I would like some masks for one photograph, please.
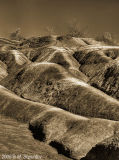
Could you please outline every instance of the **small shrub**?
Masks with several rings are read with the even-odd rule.
[[[103,42],[109,45],[116,45],[116,41],[114,40],[114,36],[110,33],[108,32],[107,32],[103,33],[103,34],[96,37],[96,40],[99,41]]]
[[[79,24],[78,21],[79,20],[73,20],[68,24],[67,31],[66,35],[70,37],[78,37],[76,38],[81,37],[86,37],[87,33],[86,35],[86,29],[88,28],[85,28],[81,29]]]
[[[16,31],[11,33],[9,37],[10,37],[11,40],[14,40],[21,41],[26,39],[21,35],[21,31],[19,27]]]

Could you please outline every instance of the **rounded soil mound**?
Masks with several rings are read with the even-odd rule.
[[[107,55],[104,55],[102,51],[90,51],[92,52],[86,51],[85,50],[83,51],[75,52],[73,55],[75,59],[79,62],[80,66],[79,70],[83,72],[85,75],[89,77],[89,79],[90,79],[95,76],[98,72],[101,72],[101,70],[104,70],[105,66],[111,61],[113,60],[111,58],[106,56]]]
[[[34,139],[31,133],[28,129],[28,127],[26,124],[20,123],[12,119],[0,115],[0,127],[2,128],[0,131],[0,151],[1,157],[0,159],[12,159],[10,160],[17,159],[23,160],[26,159],[33,159],[53,160],[69,160],[69,158],[67,158],[61,155],[58,155],[58,154],[53,148],[46,144],[35,140]],[[17,158],[15,158],[15,154],[17,156]],[[13,153],[15,153],[14,154],[10,154]],[[10,158],[5,158],[8,157]],[[7,156],[8,155],[10,156]]]
[[[90,84],[101,90],[107,94],[117,99],[119,99],[119,77],[118,79],[119,75],[119,71],[118,60],[117,61],[110,63],[104,68],[106,69],[102,71],[104,72],[100,72],[94,77],[90,80]]]
[[[34,37],[24,40],[20,45],[21,47],[25,47],[23,46],[27,45],[31,48],[36,48],[50,45],[55,43],[56,41],[56,36],[46,36],[42,37]]]
[[[85,157],[88,152],[98,143],[107,138],[113,135],[115,130],[115,128],[118,133],[119,127],[119,123],[111,121],[98,119],[91,119],[79,116],[74,115],[65,111],[59,110],[50,109],[49,111],[43,113],[31,120],[29,128],[33,133],[34,138],[39,139],[37,140],[43,141],[49,144],[53,147],[57,149],[58,153],[62,154],[70,158],[79,160],[83,157]]]
[[[0,87],[0,113],[15,119],[22,122],[26,122],[30,121],[29,124],[29,128],[32,132],[34,137],[35,138],[48,144],[57,149],[58,153],[59,153],[67,157],[69,157],[73,159],[77,159],[77,160],[83,157],[97,144],[119,132],[119,123],[117,122],[108,120],[91,118],[86,118],[81,116],[75,115],[71,113],[55,107],[39,103],[29,101],[19,97],[12,93],[12,92],[1,86]],[[19,137],[21,133],[22,132],[20,132]],[[59,148],[60,145],[60,150]]]
[[[58,36],[57,38],[57,42],[56,46],[61,47],[67,48],[66,47],[70,49],[75,50],[83,46],[86,46],[87,45],[83,40],[82,38],[78,38],[69,36]]]
[[[35,55],[34,53],[34,57],[32,57],[32,61],[39,62],[49,62],[58,64],[65,68],[75,76],[80,79],[86,81],[88,81],[88,79],[84,74],[79,71],[79,69],[80,65],[79,64],[72,55],[72,51],[70,50],[65,49],[61,47],[57,47],[51,46],[52,47],[44,48],[43,48],[37,51]]]
[[[80,80],[75,78],[70,74],[62,67],[59,65],[52,63],[34,63],[29,65],[24,69],[18,73],[15,77],[9,80],[8,78],[2,82],[0,83],[2,84],[9,89],[13,91],[17,94],[25,98],[30,100],[47,104],[62,108],[71,112],[85,116],[97,117],[115,120],[119,120],[119,102],[100,91],[90,86],[86,83]]]
[[[20,52],[16,50],[11,50],[8,52],[9,51],[1,52],[0,53],[0,60],[7,65],[8,74],[9,73],[13,73],[17,71],[19,69],[25,65],[30,63],[30,61],[24,56],[25,55]]]

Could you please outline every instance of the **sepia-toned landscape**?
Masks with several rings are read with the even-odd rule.
[[[0,38],[0,123],[1,127],[0,134],[0,154],[8,155],[12,154],[21,155],[20,159],[24,159],[23,155],[32,156],[28,159],[35,159],[32,155],[40,155],[38,159],[47,160],[67,160],[71,159],[76,160],[119,160],[119,86],[119,44],[109,38],[110,34],[105,34],[101,39],[78,37],[75,34],[71,33],[67,35],[53,35],[28,38],[21,36],[18,30],[16,32],[12,33],[9,39],[5,38]]]
[[[0,0],[0,160],[119,160],[119,20],[119,0]]]

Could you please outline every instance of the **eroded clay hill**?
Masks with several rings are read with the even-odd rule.
[[[40,154],[44,159],[49,160],[54,158],[62,160],[68,159],[79,160],[119,160],[119,140],[118,136],[119,130],[119,102],[118,100],[119,94],[118,90],[119,86],[118,76],[119,50],[119,46],[111,46],[101,42],[97,41],[92,38],[81,38],[62,36],[48,36],[44,37],[36,37],[15,41],[1,38],[0,43],[0,114],[2,115],[1,124],[4,129],[11,128],[9,134],[13,140],[12,134],[18,125],[24,124],[21,130],[28,135],[26,142],[27,150],[22,148],[23,144],[21,142],[23,134],[20,130],[15,131],[16,140],[11,142],[10,145],[17,146],[19,149],[19,153],[24,151],[29,153],[33,151],[32,144],[36,148],[35,152]],[[7,138],[7,134],[2,145],[2,152],[11,151],[9,145],[5,144]],[[2,124],[4,119],[6,119],[6,124]],[[17,137],[18,131],[20,134],[19,140]],[[8,125],[8,117],[11,118]],[[38,143],[35,142],[37,138]]]
[[[0,102],[1,108],[0,112],[1,114],[9,117],[23,123],[29,123],[29,129],[30,129],[32,133],[34,138],[44,142],[46,144],[48,144],[54,148],[58,151],[58,153],[62,154],[72,159],[80,159],[86,156],[88,152],[90,152],[93,146],[94,148],[96,144],[97,144],[107,139],[107,138],[114,137],[118,134],[119,130],[119,122],[102,119],[94,118],[88,118],[76,115],[58,108],[51,106],[26,100],[17,96],[13,93],[5,88],[1,86],[0,87]],[[113,152],[117,152],[118,148],[116,144],[114,144],[114,148],[115,147]],[[27,140],[25,144],[28,144]],[[20,131],[20,136],[22,136],[21,133]],[[10,125],[12,125],[11,122]],[[118,141],[115,142],[118,143]],[[108,148],[108,143],[107,146]]]

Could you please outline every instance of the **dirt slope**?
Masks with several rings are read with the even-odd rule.
[[[118,65],[119,47],[113,46],[103,46],[95,47],[97,46],[92,46],[84,49],[84,48],[79,51],[74,53],[73,56],[76,58],[80,65],[79,69],[82,72],[89,78],[89,83],[93,86],[101,90],[107,94],[113,97],[118,99],[119,95],[118,90],[118,74],[119,70]]]
[[[6,64],[4,64],[1,60],[0,63],[0,81],[5,78],[8,74],[7,72],[7,68]]]
[[[33,154],[33,153],[42,155],[42,159],[50,160],[51,159],[63,160],[67,159],[80,160],[119,160],[119,140],[118,136],[119,130],[119,91],[118,70],[119,52],[119,46],[108,46],[103,42],[99,42],[92,38],[87,38],[51,35],[52,36],[26,38],[20,41],[16,41],[0,38],[0,123],[2,129],[0,132],[0,146],[1,148],[0,153],[11,153],[16,148],[15,153],[18,154],[22,152],[28,154]]]
[[[37,158],[39,160],[41,159],[46,160],[68,160],[68,158],[66,158],[63,156],[58,155],[56,151],[51,147],[48,145],[33,139],[32,135],[28,129],[28,126],[25,124],[20,123],[12,119],[2,116],[0,116],[0,127],[2,128],[0,131],[0,159],[15,159],[15,156],[17,160],[19,158],[20,160],[27,159],[35,159]]]
[[[33,132],[34,139],[35,138],[48,144],[54,148],[61,154],[67,157],[75,159],[79,159],[85,156],[91,149],[93,147],[98,143],[112,136],[117,132],[119,131],[119,123],[114,121],[105,120],[103,119],[87,118],[75,115],[60,109],[50,106],[34,102],[28,101],[22,98],[20,98],[14,94],[10,91],[1,86],[0,89],[0,113],[22,122],[26,123],[26,122],[30,121],[29,125],[29,129]],[[59,147],[61,147],[61,150],[59,150]]]
[[[101,160],[99,159],[104,160],[114,160],[119,159],[119,135],[118,133],[116,134],[115,135],[110,137],[110,138],[105,139],[105,140],[98,144],[90,150],[90,152],[85,156],[87,157],[80,159],[83,160]]]
[[[34,101],[52,105],[56,106],[77,114],[85,116],[98,117],[115,120],[119,120],[119,102],[100,91],[89,85],[81,80],[75,78],[62,67],[59,65],[52,63],[47,63],[43,62],[45,63],[34,63],[29,65],[18,73],[16,76],[9,80],[8,77],[4,80],[2,84],[6,87],[14,92],[18,95],[27,99]]]

